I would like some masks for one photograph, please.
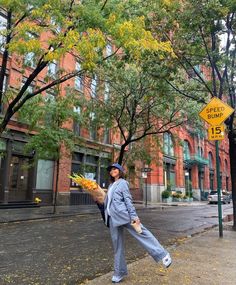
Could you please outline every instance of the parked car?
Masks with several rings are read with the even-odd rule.
[[[224,204],[228,203],[229,205],[231,201],[231,194],[229,192],[225,192],[221,191],[221,202]],[[214,203],[218,203],[218,195],[217,191],[211,191],[209,195],[208,196],[208,200],[209,204]]]

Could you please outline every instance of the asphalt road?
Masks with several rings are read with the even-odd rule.
[[[51,219],[5,224],[0,224],[0,235],[1,239],[0,250],[0,285],[10,284],[25,285],[33,284],[36,285],[77,285],[86,279],[91,279],[112,270],[113,260],[112,248],[108,230],[103,224],[99,215],[75,216],[56,219]],[[173,245],[178,242],[179,238],[199,232],[218,223],[217,213],[217,205],[205,205],[201,206],[175,207],[168,207],[137,210],[143,224],[150,229],[163,245],[168,246]],[[131,262],[143,257],[145,253],[135,240],[126,233],[126,251],[127,261]],[[223,205],[223,211],[224,215],[232,213],[232,205]]]

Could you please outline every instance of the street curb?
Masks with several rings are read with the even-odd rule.
[[[33,218],[25,218],[13,220],[10,220],[6,221],[0,220],[0,224],[16,223],[23,222],[27,222],[40,220],[44,220],[64,218],[75,216],[83,216],[90,215],[101,214],[98,212],[91,212],[87,213],[81,213],[65,214],[61,214],[54,216],[53,215],[55,214],[51,214],[52,216],[37,217]]]
[[[42,213],[42,217],[26,218],[21,218],[13,220],[0,220],[0,224],[17,223],[22,222],[42,220],[46,220],[53,219],[70,217],[75,216],[80,216],[91,215],[100,214],[99,210],[95,211],[90,210],[92,211],[88,212],[78,212],[66,214],[56,214],[50,213],[45,214],[45,217]],[[161,208],[164,206],[162,205],[155,205],[157,206],[141,207],[140,208],[138,207],[135,209],[138,211],[143,211]],[[179,206],[177,205],[169,205],[172,206]],[[169,207],[168,205],[167,207]]]
[[[82,216],[99,214],[99,218],[100,217],[100,213],[98,209],[94,210],[96,211],[92,210],[89,212],[79,212],[71,213],[65,214],[67,213],[57,214],[50,213],[45,214],[45,217],[42,213],[42,217],[23,218],[21,218],[13,220],[0,220],[0,224],[6,224],[24,222],[31,221],[55,219],[71,217],[76,216]],[[157,206],[148,207],[136,208],[137,211],[143,211],[161,208],[162,206],[157,205]],[[222,218],[224,222],[230,221],[232,220],[232,216],[231,214],[223,217]]]

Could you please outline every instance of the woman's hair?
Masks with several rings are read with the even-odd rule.
[[[119,178],[121,178],[125,179],[125,175],[120,169],[119,171]],[[110,174],[110,181],[113,183],[115,181],[114,176],[113,178]]]

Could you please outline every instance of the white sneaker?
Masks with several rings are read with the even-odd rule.
[[[171,265],[172,261],[172,260],[169,253],[167,253],[167,255],[162,259],[163,265],[167,268]]]
[[[124,277],[125,276],[115,276],[115,274],[112,278],[112,283],[117,283],[121,282]]]

